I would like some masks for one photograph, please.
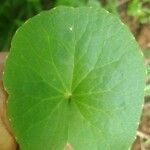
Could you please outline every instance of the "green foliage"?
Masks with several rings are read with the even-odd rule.
[[[150,58],[150,48],[148,48],[144,50],[144,56],[148,61]],[[147,84],[145,88],[145,96],[150,96],[150,84]],[[149,78],[150,72],[150,65],[148,62],[146,65],[147,78]]]
[[[47,9],[47,6],[44,5],[44,1],[46,0],[10,0],[1,0],[0,9],[0,51],[8,51],[10,47],[10,43],[13,35],[16,30],[24,21],[38,13],[43,9]],[[49,6],[48,8],[49,10],[50,6],[51,5],[45,4]],[[41,2],[43,1],[43,3]]]
[[[142,1],[140,0],[134,0],[130,1],[130,2],[128,6],[128,14],[129,16],[133,16],[134,17],[142,23],[150,23],[150,9],[144,6],[144,4],[150,2],[149,0]]]
[[[105,10],[106,9],[110,12],[118,16],[119,16],[117,8],[118,0],[107,0],[107,2],[105,6]]]
[[[55,6],[61,5],[70,6],[76,7],[88,5],[93,6],[100,6],[100,4],[98,0],[56,0]]]
[[[76,150],[127,150],[130,146],[134,138],[141,110],[142,101],[144,94],[144,87],[145,77],[144,63],[135,40],[131,34],[118,18],[108,13],[103,9],[87,7],[76,8],[70,7],[57,7],[53,10],[43,12],[29,20],[17,31],[12,41],[11,51],[5,64],[4,75],[4,85],[9,95],[7,107],[12,127],[18,143],[20,144],[21,150],[62,150],[67,143],[71,144],[72,148]]]
[[[61,5],[72,6],[77,7],[78,6],[85,5],[87,1],[88,0],[56,0],[56,5],[55,3],[56,6]]]
[[[77,7],[78,6],[84,6],[84,5],[100,7],[101,5],[110,12],[118,16],[119,16],[118,11],[118,5],[120,1],[116,0],[105,0],[105,4],[103,5],[102,1],[98,0],[1,0],[0,11],[0,51],[9,51],[10,47],[10,42],[14,33],[19,26],[26,20],[31,17],[37,14],[42,10],[46,10],[58,5],[62,5],[73,6]],[[142,2],[138,0],[134,0],[129,2],[128,13],[129,15],[134,17],[138,19],[141,23],[146,23],[150,21],[150,10],[144,6],[150,1],[148,0],[143,0]]]

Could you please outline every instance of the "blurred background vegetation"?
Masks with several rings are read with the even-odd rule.
[[[54,7],[58,5],[65,5],[77,7],[77,6],[86,5],[94,5],[106,8],[109,11],[113,13],[119,17],[122,10],[122,8],[126,14],[127,12],[127,17],[131,17],[138,21],[138,24],[144,24],[150,22],[150,9],[148,8],[150,0],[98,0],[50,0],[0,0],[0,51],[9,51],[10,47],[10,43],[13,35],[16,30],[24,21],[33,16],[39,13],[40,11],[49,9]]]
[[[89,5],[95,7],[102,7],[106,9],[110,12],[117,16],[128,26],[130,30],[134,35],[142,50],[144,54],[147,71],[147,85],[145,89],[145,103],[143,107],[143,112],[141,116],[141,120],[137,132],[137,137],[131,149],[134,150],[150,150],[150,0],[0,0],[0,51],[9,51],[10,47],[11,40],[16,30],[29,18],[37,14],[43,10],[47,10],[52,8],[58,5],[64,5],[76,7],[80,6]]]

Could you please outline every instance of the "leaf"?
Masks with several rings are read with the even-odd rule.
[[[49,11],[45,11],[27,21],[16,33],[12,41],[11,51],[5,64],[4,85],[9,95],[8,102],[8,113],[17,140],[22,150],[62,150],[68,145],[74,150],[126,150],[130,147],[135,135],[138,121],[140,117],[144,94],[145,72],[144,63],[137,44],[125,25],[122,24],[120,20],[107,12],[103,9],[88,7],[71,8],[69,7],[57,7]]]
[[[107,2],[105,6],[105,10],[106,9],[110,12],[119,17],[118,8],[117,9],[118,1],[119,0],[107,0]]]
[[[142,8],[142,2],[139,1],[141,0],[134,0],[130,1],[130,3],[128,5],[128,15],[131,16],[139,17],[139,16],[143,15]]]

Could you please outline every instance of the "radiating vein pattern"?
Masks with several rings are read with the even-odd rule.
[[[13,130],[20,146],[21,150],[63,150],[68,142],[74,150],[127,150],[130,146],[134,138],[138,120],[140,115],[144,89],[144,77],[145,73],[143,60],[138,47],[133,37],[126,27],[121,22],[118,18],[99,8],[85,7],[74,8],[61,6],[48,11],[45,11],[30,19],[22,26],[17,31],[13,39],[10,53],[5,65],[4,85],[9,95],[7,108]]]

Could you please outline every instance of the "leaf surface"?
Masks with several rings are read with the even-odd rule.
[[[130,146],[134,139],[143,101],[145,76],[144,63],[138,47],[133,37],[126,27],[121,22],[118,18],[108,13],[103,9],[88,7],[71,8],[67,7],[57,7],[49,11],[45,11],[27,21],[16,33],[12,42],[11,51],[5,64],[4,85],[9,95],[8,102],[8,114],[10,118],[13,129],[22,150],[63,150],[68,143],[74,150],[127,150]]]

